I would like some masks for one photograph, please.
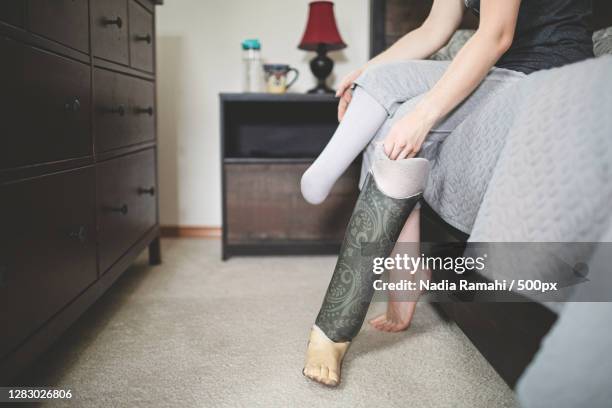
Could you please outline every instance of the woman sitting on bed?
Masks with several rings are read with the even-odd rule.
[[[338,113],[340,124],[328,145],[302,178],[302,192],[307,201],[316,204],[324,200],[335,182],[365,147],[361,185],[362,191],[349,225],[334,274],[320,312],[310,334],[304,374],[315,381],[332,386],[339,384],[341,363],[350,342],[362,325],[371,297],[372,258],[362,256],[361,245],[366,242],[380,243],[380,256],[389,256],[389,241],[419,242],[419,212],[417,202],[427,177],[426,159],[435,159],[437,145],[472,112],[485,104],[497,93],[533,72],[579,61],[593,56],[591,34],[583,20],[591,11],[590,0],[434,0],[430,14],[422,26],[404,36],[391,47],[342,80],[336,95],[340,98]],[[404,301],[391,291],[386,313],[371,320],[370,324],[380,331],[395,332],[408,329],[415,309],[415,301]],[[424,60],[444,46],[459,26],[467,9],[480,17],[478,30],[451,62]],[[379,129],[387,119],[394,121],[389,134],[379,134]],[[428,271],[418,271],[421,278],[428,278]],[[499,120],[505,120],[501,111]]]

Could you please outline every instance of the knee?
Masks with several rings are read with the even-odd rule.
[[[377,76],[380,72],[384,70],[389,63],[384,63],[380,64],[376,64],[371,66],[369,66],[364,70],[360,76],[360,78],[364,77]]]
[[[408,99],[425,92],[429,90],[445,72],[448,66],[447,61],[409,60],[392,62],[373,65],[367,68],[355,82],[357,84],[367,88],[374,86],[378,87],[382,86],[394,93],[402,90],[401,94]]]
[[[357,83],[369,80],[376,79],[387,78],[390,71],[394,70],[398,63],[396,62],[390,62],[388,63],[382,63],[373,65],[366,68],[357,80]]]
[[[430,73],[445,69],[448,64],[439,61],[419,60],[404,60],[370,65],[362,74],[362,76],[387,77],[392,73],[397,74],[401,77],[410,76],[412,75],[417,76],[423,73]]]

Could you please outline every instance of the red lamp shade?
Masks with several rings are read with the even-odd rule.
[[[328,50],[337,50],[345,48],[346,46],[341,37],[337,27],[333,7],[333,2],[329,1],[315,1],[310,3],[309,8],[309,16],[306,28],[298,48],[309,51],[316,51],[319,45],[325,45]]]

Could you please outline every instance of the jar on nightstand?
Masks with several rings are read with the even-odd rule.
[[[249,39],[242,42],[243,56],[243,69],[242,88],[243,92],[248,92],[252,93],[259,92],[263,92],[264,88],[263,70],[261,54],[261,45],[258,39]]]

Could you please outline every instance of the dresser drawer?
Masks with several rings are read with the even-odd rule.
[[[311,163],[292,164],[269,162],[271,163],[224,163],[226,207],[226,235],[228,244],[246,245],[264,242],[273,243],[281,243],[289,241],[306,243],[316,241],[335,243],[341,242],[359,192],[355,182],[359,177],[359,166],[354,164],[342,175],[323,204],[315,206],[311,205],[304,200],[300,191],[300,178]]]
[[[94,72],[94,88],[95,107],[94,128],[97,152],[101,152],[153,140],[155,136],[154,85],[155,83],[102,69],[96,68]]]
[[[89,19],[88,0],[28,0],[28,24],[30,31],[86,53],[89,51]]]
[[[127,0],[92,0],[91,2],[93,49],[94,56],[126,65],[128,65],[129,60],[128,49],[128,13]]]
[[[93,166],[0,187],[0,199],[2,211],[0,211],[0,298],[0,326],[2,330],[0,337],[0,358],[12,349],[97,279],[95,223],[95,178]]]
[[[154,72],[154,59],[155,39],[153,14],[151,13],[134,0],[130,0],[129,12],[130,14],[130,62],[132,67],[149,72]]]
[[[90,69],[88,65],[8,41],[0,41],[0,53],[11,56],[2,62],[0,70],[19,74],[15,76],[1,75],[0,82],[3,90],[0,94],[0,104],[3,108],[1,114],[8,123],[0,125],[5,130],[0,138],[0,169],[87,156],[92,154],[92,141],[90,127],[90,111],[91,107],[90,86]]]
[[[0,170],[25,161],[27,150],[20,146],[25,146],[20,141],[23,133],[22,126],[24,119],[23,70],[24,47],[13,40],[0,36],[0,54],[2,58],[0,65],[0,116]]]
[[[155,148],[99,163],[97,173],[98,180],[97,187],[98,201],[99,267],[101,274],[106,271],[140,238],[152,227],[156,224],[156,197]]]
[[[24,18],[24,5],[22,0],[0,0],[0,21],[8,23],[12,25],[19,26],[23,26]]]

